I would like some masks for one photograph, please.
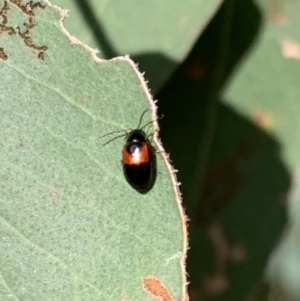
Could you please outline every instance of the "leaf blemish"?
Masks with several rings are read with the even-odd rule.
[[[63,187],[57,184],[51,184],[49,188],[49,196],[52,202],[53,201],[58,201],[62,198],[64,194]]]
[[[7,13],[11,7],[8,1],[4,1],[4,5],[0,10],[0,17],[2,17],[2,21],[0,24],[0,35],[6,32],[10,35],[17,35],[22,38],[26,46],[35,50],[38,51],[38,58],[44,61],[44,55],[48,47],[44,45],[45,46],[38,46],[32,41],[31,34],[31,29],[37,25],[34,12],[34,8],[41,8],[43,9],[47,6],[37,2],[29,1],[28,3],[24,4],[21,3],[21,0],[11,0],[9,1],[19,8],[28,18],[27,22],[23,23],[26,29],[24,32],[22,32],[20,26],[12,27],[8,25],[8,20]],[[5,53],[4,48],[0,48],[0,58],[4,60],[8,59],[8,55]]]
[[[300,46],[299,42],[294,41],[290,39],[286,39],[281,41],[281,46],[283,55],[287,58],[292,59],[300,60]]]
[[[167,288],[157,277],[153,276],[149,276],[143,279],[143,287],[146,291],[148,293],[153,296],[157,299],[164,301],[176,301],[171,295],[168,289]]]
[[[5,49],[0,47],[0,58],[3,60],[7,60],[8,57],[4,50]]]

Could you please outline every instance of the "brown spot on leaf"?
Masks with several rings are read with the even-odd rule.
[[[209,69],[208,65],[202,62],[189,62],[191,63],[187,63],[184,67],[184,72],[187,77],[193,80],[201,80],[207,76]]]
[[[0,47],[0,58],[3,60],[7,60],[8,57],[4,50],[4,48]]]
[[[3,6],[0,10],[0,17],[2,17],[2,21],[0,24],[0,35],[4,33],[8,33],[9,35],[13,35],[18,34],[23,40],[26,46],[33,49],[38,52],[38,58],[44,60],[44,52],[49,48],[46,46],[39,46],[34,43],[31,37],[31,31],[36,25],[36,21],[34,11],[37,8],[44,9],[47,5],[43,5],[39,2],[30,1],[24,4],[21,3],[21,0],[11,0],[9,1],[19,8],[27,17],[27,22],[23,23],[26,29],[25,31],[22,31],[19,26],[14,27],[8,26],[8,22],[7,11],[11,8],[9,2],[5,1]],[[7,54],[6,57],[3,55],[4,51],[3,49],[0,55],[0,58],[7,59]]]
[[[8,3],[9,2],[5,1],[3,6],[0,10],[0,15],[2,18],[2,24],[7,24],[7,12],[9,8]]]
[[[238,262],[242,262],[246,260],[247,258],[247,254],[246,249],[244,244],[240,243],[237,244],[231,247],[230,256],[233,261]]]
[[[45,54],[44,50],[43,52],[42,50],[40,53],[39,51],[38,57],[39,59],[44,60]]]
[[[17,26],[17,31],[20,37],[22,37],[22,38],[27,46],[36,50],[41,51],[45,51],[49,48],[46,46],[37,46],[34,44],[30,35],[30,31],[28,29],[24,32],[22,33],[20,28],[21,27]]]
[[[229,281],[225,274],[213,274],[215,275],[205,276],[203,278],[203,284],[206,290],[206,295],[211,296],[217,296],[225,292],[229,287]]]
[[[171,295],[169,291],[159,279],[154,276],[149,276],[143,279],[143,286],[146,291],[153,296],[163,301],[176,301]]]
[[[268,14],[271,21],[272,22],[279,25],[283,25],[287,24],[287,18],[283,10],[283,1],[285,0],[269,0],[268,7]]]
[[[282,52],[285,57],[288,58],[300,60],[300,44],[294,41],[286,39],[281,42]]]
[[[272,128],[273,124],[273,118],[272,118],[270,113],[263,109],[259,109],[255,111],[254,112],[252,115],[252,119],[257,126],[261,128],[266,130]]]
[[[200,224],[209,224],[209,222],[215,218],[225,209],[232,203],[238,190],[239,190],[242,184],[242,176],[238,167],[239,160],[243,160],[250,159],[255,152],[255,146],[246,141],[240,141],[230,156],[222,162],[219,163],[208,171],[204,179],[204,184],[199,201],[198,206],[195,211],[195,221]]]
[[[216,216],[222,211],[233,201],[236,194],[241,185],[241,176],[234,162],[229,161],[221,163],[209,171],[205,178],[204,186],[201,197],[201,201],[197,209],[198,213],[196,218],[198,223],[203,224],[208,222]]]
[[[61,186],[57,184],[51,184],[49,187],[49,196],[52,201],[58,201],[63,197],[64,193],[62,186]]]
[[[207,233],[208,237],[211,242],[213,248],[214,256],[215,263],[214,270],[208,274],[203,276],[201,280],[200,289],[193,292],[195,299],[190,300],[204,300],[219,296],[228,290],[230,286],[230,282],[228,276],[227,269],[229,261],[241,262],[246,260],[247,255],[245,246],[241,243],[235,244],[231,244],[227,239],[223,230],[222,224],[217,220],[213,220],[207,228]],[[197,299],[197,296],[201,296],[202,297]]]
[[[82,96],[80,99],[80,102],[83,104],[87,103],[86,102],[86,98]]]
[[[9,9],[9,5],[7,1],[5,1],[3,6],[0,10],[0,17],[2,17],[2,22],[0,24],[0,35],[6,32],[10,35],[15,34],[15,32],[14,28],[7,25],[8,21],[7,16],[7,12]]]

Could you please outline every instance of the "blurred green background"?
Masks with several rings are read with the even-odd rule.
[[[187,260],[190,300],[300,300],[300,248],[299,244],[300,218],[294,213],[300,210],[298,173],[300,140],[300,76],[300,2],[293,0],[230,0],[220,1],[212,0],[160,1],[142,2],[138,1],[54,0],[53,3],[69,10],[69,17],[65,22],[66,28],[79,39],[100,50],[99,57],[108,59],[120,55],[129,54],[144,73],[158,106],[159,115],[165,116],[160,120],[162,142],[178,172],[183,199],[183,205],[190,220],[189,225],[190,248]]]

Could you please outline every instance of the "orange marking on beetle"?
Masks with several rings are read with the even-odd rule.
[[[141,143],[141,147],[139,147],[135,148],[134,152],[132,153],[129,151],[127,145],[124,146],[122,152],[123,158],[122,162],[123,164],[132,165],[140,165],[144,163],[148,163],[150,159],[150,151],[149,147],[147,143]]]

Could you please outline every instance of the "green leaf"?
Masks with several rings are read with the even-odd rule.
[[[265,18],[260,36],[251,53],[243,65],[237,69],[225,93],[226,103],[249,118],[261,129],[278,141],[281,159],[288,173],[290,185],[284,189],[276,202],[287,209],[289,222],[282,238],[279,245],[275,248],[267,268],[267,278],[274,291],[282,292],[293,300],[299,300],[300,296],[299,290],[300,282],[300,246],[299,242],[300,228],[300,219],[296,212],[300,211],[299,176],[299,167],[300,161],[299,152],[300,146],[299,142],[300,130],[299,116],[300,108],[300,92],[298,79],[300,70],[300,37],[299,30],[300,22],[298,14],[299,4],[289,0],[281,4],[274,1],[267,4],[263,1],[257,1],[257,5]],[[259,226],[259,234],[269,230],[269,238],[279,225],[279,220],[275,214],[274,209],[276,203],[270,203],[260,214],[264,214],[265,226]],[[260,182],[263,174],[267,173],[277,175],[277,181],[260,187],[266,191],[279,192],[279,184],[286,177],[284,173],[278,173],[278,169],[274,163],[266,170],[261,172],[259,178]],[[259,221],[255,218],[254,225],[257,227]],[[262,249],[262,244],[257,249]]]
[[[144,125],[155,117],[155,107],[142,78],[129,58],[122,57],[109,61],[99,60],[93,51],[70,36],[63,28],[61,22],[64,13],[46,3],[35,2],[1,1],[0,64],[1,155],[0,180],[1,193],[0,202],[0,252],[1,256],[0,299],[4,301],[13,300],[63,300],[154,300],[150,292],[157,296],[162,293],[154,290],[166,288],[175,301],[185,297],[185,274],[183,260],[186,248],[185,224],[175,179],[162,147],[157,141],[157,122],[149,126],[149,132],[155,131],[153,145],[160,151],[156,154],[158,174],[153,189],[143,196],[127,184],[122,171],[121,154],[124,139],[117,139],[105,146],[101,136],[111,131],[135,128],[143,111],[149,109],[143,121]]]
[[[137,0],[125,1],[108,0],[103,1],[95,0],[88,1],[76,0],[54,0],[53,3],[69,10],[70,17],[65,22],[66,28],[73,34],[92,47],[100,48],[102,58],[110,58],[120,55],[129,54],[139,65],[141,70],[146,72],[146,77],[152,89],[156,91],[161,87],[175,69],[185,58],[200,33],[205,27],[221,3],[221,0],[211,0],[161,1],[141,1]]]

